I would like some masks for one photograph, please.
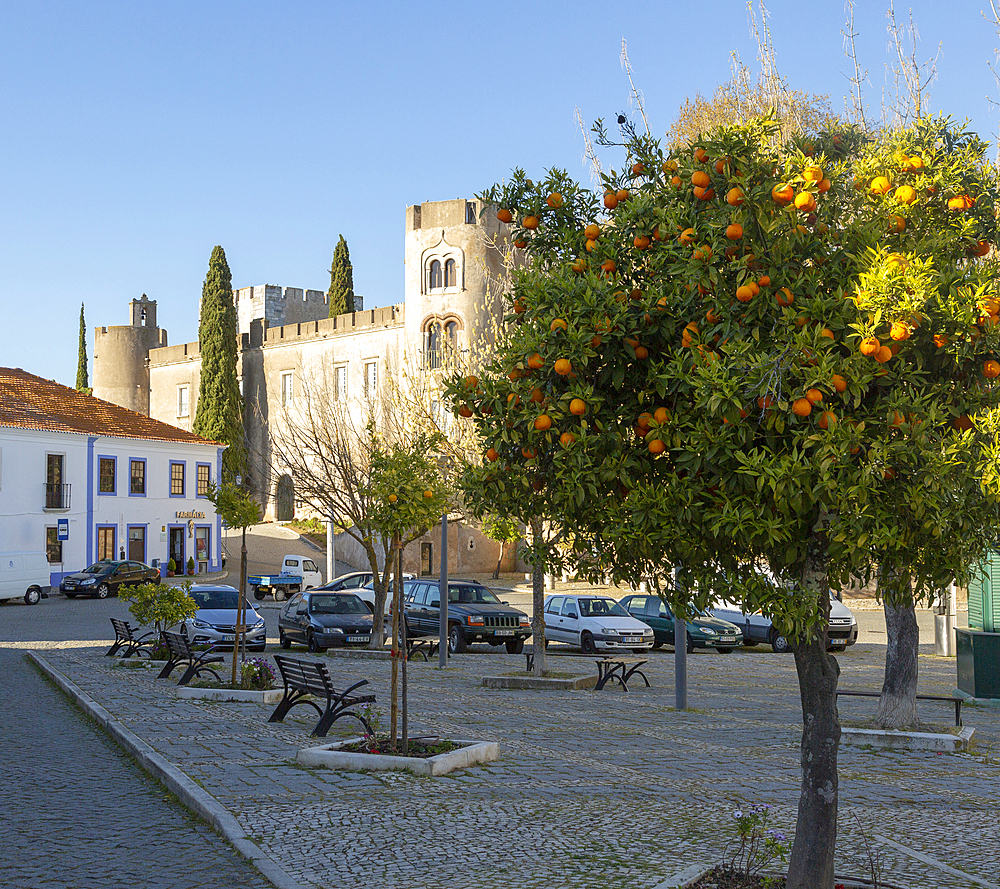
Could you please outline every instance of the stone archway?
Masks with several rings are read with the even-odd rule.
[[[277,521],[289,521],[294,519],[295,505],[295,497],[294,484],[290,475],[284,474],[278,478],[275,495],[275,516]]]

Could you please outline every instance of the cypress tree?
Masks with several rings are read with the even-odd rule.
[[[245,474],[247,453],[243,425],[243,407],[237,375],[238,341],[238,325],[231,284],[231,275],[223,248],[217,245],[213,250],[203,289],[200,312],[199,337],[201,360],[199,392],[193,431],[204,438],[226,443],[228,447],[224,453],[224,467],[231,474]]]
[[[90,394],[92,390],[89,386],[85,319],[84,316],[84,304],[81,303],[79,334],[78,364],[76,384],[75,388],[79,391]]]
[[[329,302],[329,317],[334,317],[340,314],[355,312],[353,281],[353,272],[347,242],[341,234],[333,255],[332,265],[330,270],[331,282],[327,293]]]

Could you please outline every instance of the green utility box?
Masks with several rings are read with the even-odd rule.
[[[1000,553],[993,552],[987,559],[971,576],[968,591],[968,618],[969,628],[956,628],[958,685],[960,690],[975,698],[1000,698]]]

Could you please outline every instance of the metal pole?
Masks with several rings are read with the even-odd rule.
[[[675,709],[680,710],[687,709],[687,638],[686,623],[675,614],[674,619],[675,677]]]
[[[448,520],[447,510],[442,515],[441,525],[442,529],[442,537],[440,563],[439,600],[439,668],[443,669],[447,666],[448,648]]]
[[[327,519],[327,551],[326,555],[327,583],[331,582],[335,577],[335,563],[334,540],[334,525],[332,516]]]

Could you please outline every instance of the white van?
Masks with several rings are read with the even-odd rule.
[[[23,598],[27,605],[36,605],[42,596],[42,590],[50,586],[50,569],[45,553],[33,552],[0,553],[0,600]]]

